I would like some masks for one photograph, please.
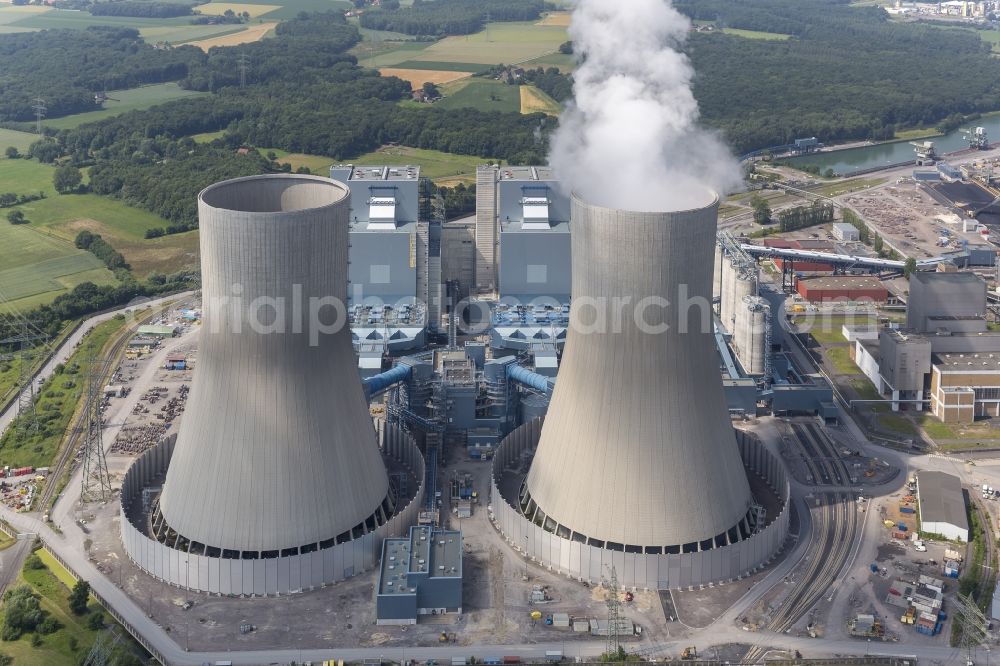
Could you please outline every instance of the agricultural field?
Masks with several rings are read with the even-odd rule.
[[[198,5],[194,7],[194,11],[204,15],[219,16],[223,15],[226,11],[231,11],[239,15],[245,12],[249,14],[251,18],[256,18],[282,8],[282,5],[249,3],[218,2],[209,2],[209,3]]]
[[[424,83],[444,84],[470,77],[470,73],[462,71],[450,71],[403,68],[381,68],[379,71],[382,76],[387,77],[393,76],[409,82],[412,89],[416,90],[422,87]]]
[[[462,80],[457,85],[455,90],[439,101],[435,102],[435,106],[451,109],[460,108],[473,108],[483,111],[495,111],[516,113],[521,111],[521,99],[520,86],[506,84],[490,79],[475,78]]]
[[[365,45],[357,46],[355,52],[361,59],[360,64],[367,67],[393,67],[412,60],[420,61],[425,69],[431,69],[430,63],[460,63],[476,65],[518,64],[552,55],[558,55],[558,47],[568,39],[565,26],[525,22],[491,23],[486,30],[468,36],[453,36],[431,43],[398,42],[395,49],[387,50],[380,46],[381,52],[365,59]]]
[[[177,83],[164,83],[117,91],[108,91],[109,100],[104,103],[102,108],[92,111],[44,121],[45,126],[57,129],[71,129],[87,122],[92,122],[134,110],[146,109],[169,101],[208,94],[201,92],[182,89]]]
[[[520,112],[523,114],[529,114],[539,112],[554,116],[558,116],[562,110],[560,104],[543,91],[534,86],[528,85],[520,85]]]
[[[44,192],[48,195],[56,194],[52,183],[54,168],[49,165],[42,164],[35,160],[23,159],[6,159],[0,158],[0,191],[22,194]]]
[[[189,42],[188,44],[199,48],[206,52],[213,47],[228,46],[234,46],[258,41],[264,38],[277,26],[278,22],[269,22],[251,26],[242,30],[201,40]]]
[[[90,194],[53,196],[21,206],[31,226],[71,243],[80,231],[85,229],[99,234],[126,257],[136,277],[143,278],[152,272],[169,273],[197,266],[197,231],[168,235],[153,239],[144,239],[146,229],[166,226],[167,222],[153,213],[129,206],[117,200]]]
[[[567,27],[570,25],[571,17],[571,13],[566,11],[557,11],[555,12],[551,12],[546,15],[537,23],[538,25],[551,26]]]
[[[194,41],[241,32],[247,29],[245,25],[189,25],[169,25],[140,28],[140,34],[144,40],[151,43],[165,42],[174,45],[178,45]]]
[[[36,134],[0,128],[0,151],[4,150],[8,147],[12,146],[18,149],[22,154],[26,152],[30,145],[39,138]]]
[[[785,41],[792,37],[787,34],[759,31],[730,28],[724,28],[723,33],[750,39],[772,41]]]
[[[522,63],[522,67],[534,69],[540,67],[546,69],[554,67],[564,74],[572,72],[576,64],[573,55],[556,52]]]
[[[32,28],[13,25],[19,22],[30,18],[40,13],[49,11],[49,7],[33,6],[21,6],[5,5],[0,7],[0,34],[31,31]]]
[[[191,137],[196,143],[209,143],[212,141],[225,135],[226,130],[219,130],[219,131],[196,134]]]

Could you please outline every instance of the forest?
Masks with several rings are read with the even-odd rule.
[[[705,123],[721,130],[737,153],[788,143],[795,138],[814,135],[827,143],[856,139],[891,139],[897,127],[932,126],[954,113],[964,115],[1000,109],[1000,87],[994,85],[1000,73],[1000,63],[990,56],[990,48],[965,31],[912,23],[892,23],[882,8],[848,6],[846,0],[760,0],[750,3],[727,0],[678,0],[678,9],[691,17],[723,27],[775,32],[793,36],[787,41],[752,40],[715,31],[692,33],[686,47],[695,71],[694,89]]]
[[[0,35],[0,120],[28,120],[34,118],[33,104],[36,98],[43,98],[48,117],[57,117],[96,109],[94,94],[99,91],[129,88],[147,84],[179,80],[187,76],[189,67],[206,59],[205,53],[194,47],[183,46],[166,51],[158,50],[142,41],[137,30],[129,28],[91,27],[81,30],[50,30]]]
[[[364,28],[393,31],[418,36],[466,35],[481,31],[487,19],[499,22],[512,21],[532,21],[538,19],[545,7],[542,0],[492,0],[472,2],[468,0],[414,0],[413,6],[393,9],[374,9],[364,12],[359,20]]]

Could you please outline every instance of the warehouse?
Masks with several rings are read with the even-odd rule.
[[[969,527],[963,490],[959,478],[942,472],[920,471],[917,476],[918,505],[920,520],[920,531],[924,533],[939,534],[950,540],[967,542],[969,537]]]
[[[160,338],[169,338],[174,336],[176,331],[175,327],[167,325],[143,325],[138,327],[137,332],[138,336],[146,336]]]
[[[848,242],[855,242],[859,241],[859,230],[851,224],[847,223],[834,223],[832,226],[832,235],[838,240]]]
[[[883,303],[888,300],[888,291],[877,278],[868,276],[832,276],[798,280],[797,285],[797,291],[802,297],[811,302],[820,302],[840,300],[868,300]]]

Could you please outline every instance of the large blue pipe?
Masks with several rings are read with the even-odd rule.
[[[400,382],[408,380],[412,370],[412,368],[409,364],[401,363],[389,370],[380,374],[364,379],[363,384],[366,395],[369,399],[381,393],[390,387]]]
[[[527,369],[522,366],[513,363],[507,366],[507,375],[510,380],[542,392],[548,395],[551,391],[550,378]]]

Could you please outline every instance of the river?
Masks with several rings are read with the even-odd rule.
[[[831,169],[837,174],[849,176],[858,172],[902,163],[915,159],[914,147],[904,140],[828,152],[822,152],[780,160],[794,167],[813,165],[819,167],[821,172]],[[934,142],[936,153],[941,154],[968,148],[968,143],[959,128],[944,135],[926,139]],[[985,128],[992,142],[1000,138],[1000,114],[991,114],[969,122],[968,127],[980,126]]]

